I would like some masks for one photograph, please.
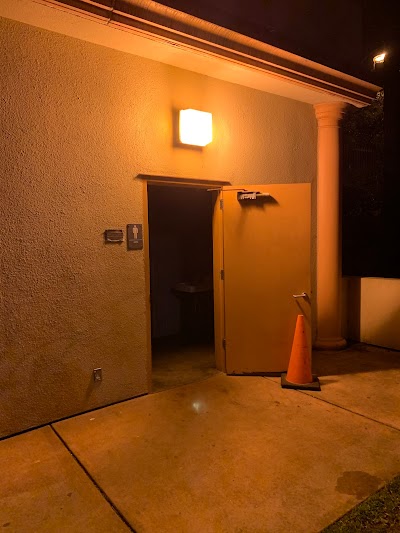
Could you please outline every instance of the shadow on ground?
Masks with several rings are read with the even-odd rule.
[[[196,382],[207,378],[218,373],[218,371],[215,366],[215,358],[214,345],[211,343],[190,343],[177,340],[170,340],[167,342],[159,343],[153,345],[152,363],[152,392],[157,392]]]
[[[342,351],[317,351],[313,352],[313,370],[320,376],[340,376],[338,375],[395,370],[400,370],[400,352],[378,347],[358,343],[349,346],[348,348]]]

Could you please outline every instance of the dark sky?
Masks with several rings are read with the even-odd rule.
[[[156,0],[161,3],[265,42],[326,65],[360,77],[373,79],[371,53],[384,41],[388,34],[395,34],[395,21],[399,21],[395,13],[400,0],[219,0]]]

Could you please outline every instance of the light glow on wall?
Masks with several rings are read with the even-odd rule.
[[[208,112],[204,112],[192,109],[187,109],[183,110],[180,110],[179,117],[179,139],[181,143],[196,146],[205,146],[212,141],[212,114]]]

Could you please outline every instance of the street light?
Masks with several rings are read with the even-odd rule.
[[[386,53],[387,52],[380,52],[380,53],[374,56],[373,59],[374,69],[376,69],[378,65],[383,65],[385,61]]]

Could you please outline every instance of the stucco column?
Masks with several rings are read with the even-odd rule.
[[[345,104],[338,102],[324,104],[318,104],[314,106],[318,124],[318,151],[317,212],[317,336],[314,346],[318,349],[340,349],[346,345],[346,341],[341,335],[341,303],[340,299],[341,285],[340,219],[339,204],[339,124]]]

